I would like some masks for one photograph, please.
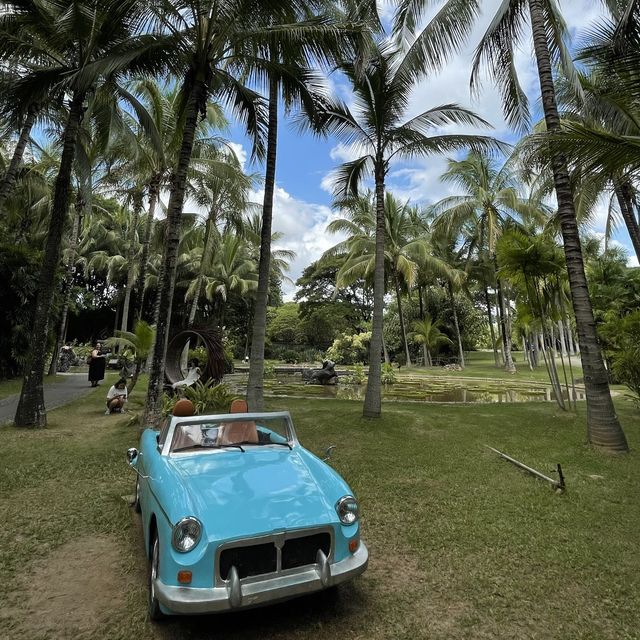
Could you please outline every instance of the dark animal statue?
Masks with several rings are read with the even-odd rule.
[[[304,377],[306,380],[306,384],[335,385],[338,381],[338,376],[335,370],[335,363],[329,359],[322,362],[322,368],[306,371]]]

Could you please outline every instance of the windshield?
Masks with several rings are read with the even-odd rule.
[[[219,449],[230,448],[245,451],[247,447],[266,446],[281,446],[290,448],[292,443],[292,436],[286,418],[280,416],[271,418],[262,416],[257,420],[247,420],[246,416],[239,414],[238,417],[228,416],[216,421],[206,420],[183,422],[176,424],[169,452],[173,453],[196,449]]]

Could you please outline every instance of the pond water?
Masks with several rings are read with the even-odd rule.
[[[513,403],[535,401],[556,402],[551,387],[542,383],[535,387],[510,381],[494,382],[467,380],[463,381],[447,378],[425,378],[403,379],[392,385],[383,385],[382,392],[383,400],[390,401],[444,403]],[[280,374],[273,378],[264,379],[264,394],[278,397],[321,398],[330,398],[360,400],[364,398],[367,384],[357,385],[342,383],[335,385],[305,385],[300,375]],[[246,390],[246,375],[225,376],[225,380],[238,392]],[[576,391],[576,400],[584,400],[584,392]]]

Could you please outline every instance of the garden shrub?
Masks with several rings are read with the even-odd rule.
[[[205,367],[208,361],[208,352],[203,346],[199,346],[195,348],[188,351],[188,361],[190,362],[195,359],[197,359],[201,368]]]
[[[214,384],[213,380],[209,380],[205,383],[197,382],[192,386],[184,389],[184,396],[193,402],[197,414],[203,414],[229,411],[231,402],[239,396],[231,392],[229,387],[226,383]]]
[[[41,256],[40,252],[26,245],[22,246],[2,241],[0,245],[0,298],[3,312],[0,318],[0,379],[13,377],[21,374],[26,361],[31,333],[32,312],[35,306],[38,283],[38,278]],[[57,324],[52,320],[51,325]]]
[[[390,363],[385,363],[382,365],[381,376],[381,382],[386,385],[387,384],[393,384],[397,382],[397,377],[395,371]]]
[[[290,349],[286,349],[281,352],[280,359],[289,364],[295,364],[300,360],[299,353],[294,350]]]
[[[366,362],[368,358],[369,343],[371,338],[371,332],[365,332],[353,335],[343,334],[334,340],[333,345],[326,351],[326,357],[338,364],[353,364],[357,362]]]
[[[636,399],[640,401],[640,311],[636,311],[618,320],[607,324],[611,325],[610,330],[615,337],[615,350],[610,351],[609,358],[613,375],[616,380],[625,385],[636,395]]]
[[[347,384],[362,385],[366,380],[366,375],[364,369],[364,365],[361,363],[356,363],[352,372],[346,377],[345,381]]]

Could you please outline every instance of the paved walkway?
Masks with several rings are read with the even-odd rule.
[[[75,373],[58,374],[63,380],[50,383],[44,385],[44,396],[46,409],[49,411],[73,401],[83,396],[92,391],[87,378],[87,372]],[[4,424],[13,422],[19,399],[19,394],[15,394],[0,400],[0,424]],[[99,391],[106,393],[103,388],[105,383],[103,382]]]

